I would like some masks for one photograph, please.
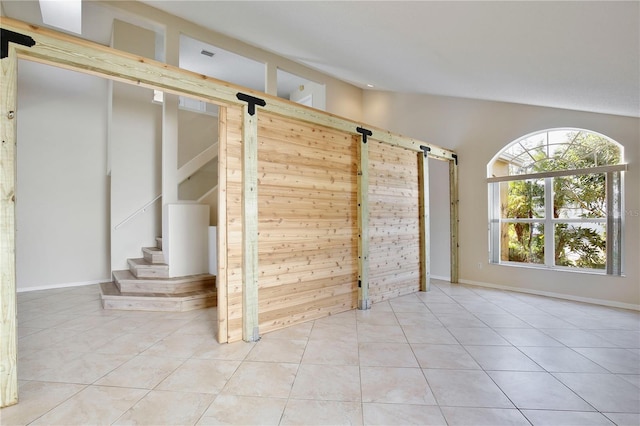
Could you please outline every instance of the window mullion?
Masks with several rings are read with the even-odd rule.
[[[553,215],[554,198],[553,193],[553,178],[547,177],[545,180],[545,187],[544,191],[545,201],[544,237],[545,239],[545,265],[549,267],[555,266],[555,239]]]

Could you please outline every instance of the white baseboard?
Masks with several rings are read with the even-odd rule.
[[[516,292],[531,294],[562,299],[611,307],[640,311],[640,305],[606,300],[583,297],[558,293],[515,287],[506,286],[495,284],[464,279],[460,279],[459,282],[465,284],[511,291]]]
[[[432,280],[433,279],[445,281],[450,282],[451,280],[450,276],[443,276],[435,275],[431,275]]]
[[[17,293],[27,292],[34,291],[55,289],[76,287],[83,286],[98,284],[111,281],[111,278],[104,278],[106,279],[88,281],[69,283],[56,284],[40,286],[16,288]]]

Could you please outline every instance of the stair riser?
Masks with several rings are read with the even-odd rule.
[[[217,306],[217,293],[213,288],[206,291],[182,295],[152,294],[141,295],[121,293],[113,282],[109,282],[100,284],[102,306],[106,309],[153,311],[180,312]]]
[[[215,279],[211,280],[203,280],[191,282],[177,283],[166,283],[159,280],[158,281],[150,280],[114,280],[114,281],[121,292],[126,293],[154,293],[175,294],[212,289],[215,289]]]
[[[134,276],[138,278],[169,278],[169,274],[168,270],[159,270],[148,268],[132,268],[131,271]]]
[[[164,256],[163,254],[157,254],[153,253],[143,252],[143,258],[149,262],[151,263],[158,264],[163,264],[165,263]]]
[[[140,300],[144,297],[125,296],[121,296],[117,298],[107,298],[103,297],[102,304],[104,309],[111,310],[125,310],[148,311],[181,312],[212,307],[216,307],[217,297],[215,294],[188,300],[177,301],[147,300]]]

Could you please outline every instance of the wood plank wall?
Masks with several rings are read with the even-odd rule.
[[[226,233],[227,237],[226,286],[227,321],[226,340],[219,336],[219,341],[226,341],[230,342],[242,340],[243,315],[242,304],[243,289],[242,272],[243,249],[242,242],[242,126],[243,112],[241,107],[230,107],[226,107],[226,128],[227,132],[225,140],[221,139],[221,153],[224,148],[227,154],[226,161],[226,180],[227,187],[225,191],[227,215]],[[224,280],[217,285],[225,285]]]
[[[259,147],[258,152],[259,268],[259,321],[261,334],[297,323],[349,310],[357,306],[357,238],[356,195],[357,191],[356,138],[348,133],[271,114],[261,112],[258,123]]]
[[[397,147],[370,140],[369,149],[369,296],[372,303],[415,292],[420,290],[420,242],[418,153]]]

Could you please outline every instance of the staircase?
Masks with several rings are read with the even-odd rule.
[[[215,276],[206,274],[169,278],[169,266],[165,263],[162,248],[162,239],[157,237],[157,246],[142,248],[143,258],[128,259],[129,270],[113,271],[113,281],[101,284],[101,296],[103,309],[126,310],[159,311],[180,312],[216,306],[217,298]]]

